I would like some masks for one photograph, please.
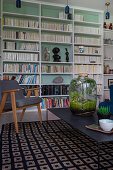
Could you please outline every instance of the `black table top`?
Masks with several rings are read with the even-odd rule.
[[[49,108],[48,110],[54,114],[58,117],[65,121],[69,124],[74,128],[79,130],[93,139],[97,142],[108,142],[113,141],[113,134],[107,134],[100,132],[91,130],[86,128],[85,126],[88,125],[94,124],[98,124],[98,119],[96,114],[95,113],[91,116],[80,116],[73,114],[72,113],[69,108]]]

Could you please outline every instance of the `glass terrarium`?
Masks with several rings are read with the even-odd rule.
[[[95,80],[94,80],[90,78],[89,79],[87,74],[79,74],[78,78],[73,79],[70,84],[69,89],[69,97],[70,109],[72,112],[72,113],[80,115],[86,115],[91,114],[95,111],[96,107],[97,95],[97,88]]]

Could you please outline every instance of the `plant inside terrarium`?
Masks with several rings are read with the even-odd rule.
[[[79,77],[77,79],[73,79],[70,84],[69,93],[70,109],[73,113],[78,113],[76,114],[88,112],[95,111],[96,107],[96,96],[97,98],[96,91],[96,82],[92,79],[81,77],[83,78]]]

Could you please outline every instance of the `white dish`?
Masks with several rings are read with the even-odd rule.
[[[107,119],[100,119],[99,122],[100,127],[105,131],[111,131],[113,127],[113,120]]]

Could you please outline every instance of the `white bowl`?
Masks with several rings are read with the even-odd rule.
[[[113,120],[107,119],[100,119],[99,122],[100,126],[104,131],[108,131],[112,130],[113,126]]]

